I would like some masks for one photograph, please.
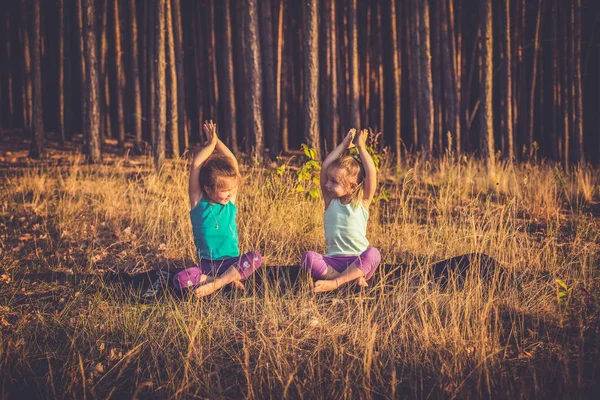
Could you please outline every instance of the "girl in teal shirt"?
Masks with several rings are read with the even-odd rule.
[[[198,266],[187,269],[176,274],[173,282],[175,287],[180,290],[193,289],[198,296],[206,296],[228,284],[234,284],[237,288],[244,289],[242,282],[259,268],[262,262],[262,257],[256,250],[240,255],[238,244],[238,233],[236,221],[237,209],[235,205],[240,178],[238,163],[234,155],[217,136],[216,125],[211,121],[204,123],[203,128],[208,138],[208,144],[195,157],[190,168],[189,184],[188,188],[191,208],[190,215],[196,252],[198,259]]]

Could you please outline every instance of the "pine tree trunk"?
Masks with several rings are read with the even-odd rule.
[[[150,142],[152,145],[153,156],[158,153],[156,149],[157,137],[157,130],[156,128],[158,120],[156,119],[157,109],[156,89],[157,77],[157,53],[156,49],[158,17],[158,4],[150,1],[147,5],[147,42],[148,72],[146,90],[148,99],[147,102],[147,110],[148,128],[150,135]]]
[[[456,86],[455,61],[453,53],[454,32],[451,31],[449,21],[451,17],[448,13],[447,0],[442,0],[440,4],[440,10],[441,18],[440,22],[441,48],[441,64],[443,88],[443,106],[444,112],[443,133],[449,134],[448,141],[456,142],[457,138],[456,131],[456,117],[457,113]],[[448,151],[456,151],[456,143],[448,143]]]
[[[422,126],[419,126],[421,118],[420,99],[421,92],[420,87],[421,80],[419,62],[420,61],[419,52],[420,47],[419,40],[419,23],[417,3],[420,0],[413,0],[410,2],[405,2],[406,6],[407,32],[407,36],[410,40],[406,47],[411,49],[409,55],[410,71],[409,96],[411,100],[411,108],[413,132],[412,149],[416,149],[419,144],[419,133]]]
[[[209,31],[207,35],[208,42],[209,68],[210,84],[210,110],[211,118],[217,120],[219,112],[219,98],[218,81],[219,83],[216,57],[215,24],[214,8],[215,6],[215,0],[209,0],[209,22],[207,25]]]
[[[304,25],[304,74],[305,78],[304,91],[304,103],[305,113],[304,138],[308,145],[316,150],[319,156],[321,154],[320,147],[319,116],[319,96],[318,85],[319,71],[318,48],[318,0],[307,0],[304,4],[305,8],[304,13],[305,20]]]
[[[59,95],[59,102],[58,106],[59,116],[58,126],[59,140],[60,144],[65,144],[65,15],[64,0],[59,0],[58,9],[59,7],[59,29],[58,33],[59,49],[58,85]]]
[[[326,29],[329,42],[328,44],[329,56],[329,93],[328,100],[330,109],[329,114],[331,119],[330,128],[330,140],[329,142],[330,150],[334,149],[339,143],[341,134],[340,129],[340,122],[338,100],[338,60],[337,53],[338,49],[337,40],[337,30],[336,3],[333,1],[326,3],[327,11],[326,17],[329,23]]]
[[[130,39],[130,50],[131,58],[130,63],[131,71],[131,75],[130,79],[132,83],[133,119],[133,127],[135,139],[134,149],[137,154],[142,154],[142,113],[139,63],[137,18],[135,0],[129,0],[129,19],[131,28]]]
[[[573,68],[573,109],[573,126],[575,146],[575,162],[585,163],[583,124],[582,82],[581,69],[581,5],[581,0],[575,0],[571,7],[571,25],[573,29],[572,44],[573,42],[573,54],[572,58]]]
[[[65,140],[72,141],[73,131],[73,89],[72,78],[71,45],[65,45],[64,53],[65,61],[65,66],[64,70],[65,78],[65,87],[64,91],[65,95],[64,102],[64,109],[65,117],[64,122]],[[72,30],[71,25],[74,18],[72,9],[73,9],[73,0],[68,0],[65,9],[65,18],[64,22],[65,26],[65,34],[68,38],[72,38]],[[66,43],[72,42],[70,40],[65,39]]]
[[[274,159],[280,152],[280,140],[277,128],[278,126],[278,116],[276,104],[277,104],[275,78],[275,62],[273,52],[273,28],[271,8],[272,7],[271,0],[260,0],[262,14],[261,23],[262,49],[264,57],[263,74],[265,81],[265,104],[269,105],[265,111],[265,131],[266,141],[270,149],[270,156]]]
[[[86,73],[87,111],[85,121],[85,134],[87,138],[88,151],[87,149],[88,161],[91,163],[97,163],[101,161],[100,128],[99,100],[98,89],[98,66],[96,52],[95,19],[94,0],[85,0],[85,59]]]
[[[453,86],[454,92],[453,98],[455,106],[455,112],[450,116],[454,118],[454,151],[457,157],[461,154],[462,148],[462,117],[463,113],[461,108],[462,100],[462,75],[464,59],[463,55],[462,33],[461,24],[455,22],[454,0],[448,0],[449,31],[450,33],[450,51],[453,64],[454,75],[454,82]],[[457,14],[459,13],[457,8]]]
[[[196,127],[195,131],[200,139],[203,137],[202,128],[204,113],[204,94],[207,90],[203,86],[202,78],[206,73],[202,55],[202,51],[205,51],[204,45],[201,45],[201,27],[199,15],[201,11],[199,8],[195,18],[193,18],[192,32],[194,48],[194,60],[195,82],[195,88],[196,100],[195,105]],[[198,7],[201,5],[197,2]]]
[[[175,51],[171,4],[170,0],[166,0],[166,10],[165,14],[166,18],[167,37],[168,59],[168,75],[170,86],[169,84],[167,96],[169,105],[169,122],[168,126],[169,132],[169,137],[171,141],[171,157],[179,157],[180,153],[178,127],[179,129],[179,123],[178,106],[177,102],[178,98],[178,80],[176,68]]]
[[[122,60],[121,39],[119,10],[119,0],[114,0],[114,48],[116,75],[116,83],[115,87],[116,91],[117,107],[117,120],[118,142],[118,147],[119,155],[124,155],[125,151],[125,130],[123,92],[125,88],[125,78]]]
[[[421,119],[419,122],[419,145],[420,149],[426,157],[431,157],[433,141],[434,115],[432,89],[432,81],[431,60],[430,37],[429,7],[427,1],[418,1],[419,31],[419,51],[420,87],[421,95],[419,96],[421,113]]]
[[[181,18],[181,11],[180,0],[172,0],[173,26],[174,31],[175,59],[177,74],[177,79],[178,83],[177,88],[177,95],[178,117],[179,126],[178,128],[179,134],[183,141],[183,151],[189,147],[189,132],[187,126],[187,119],[185,91],[185,79],[183,41],[183,30]]]
[[[439,154],[443,154],[442,111],[442,97],[441,74],[441,60],[440,27],[441,23],[440,8],[441,3],[446,0],[433,0],[431,10],[431,46],[432,50],[431,59],[432,90],[433,104],[433,144]]]
[[[553,89],[553,103],[551,117],[551,132],[552,156],[554,160],[559,160],[562,147],[558,135],[558,130],[559,120],[558,116],[560,111],[560,90],[559,69],[558,56],[559,58],[558,35],[558,0],[553,0],[552,10],[551,14],[552,18],[552,66],[551,70]]]
[[[349,49],[348,53],[350,58],[350,64],[349,68],[350,78],[350,92],[349,96],[350,110],[350,121],[352,127],[358,130],[361,128],[360,123],[360,109],[359,102],[360,98],[359,77],[358,45],[357,22],[357,0],[349,0],[349,21],[348,25],[349,45]]]
[[[155,142],[153,143],[154,159],[154,165],[157,172],[161,169],[165,160],[165,145],[166,123],[166,66],[165,43],[165,8],[166,0],[157,0],[156,20],[155,31],[155,48],[154,46],[156,64],[154,77],[155,83],[155,112],[154,116],[155,126]]]
[[[112,80],[110,76],[108,65],[108,32],[107,25],[109,4],[109,0],[103,0],[102,13],[102,19],[100,43],[100,88],[103,99],[99,105],[100,121],[100,132],[101,138],[107,138],[112,137],[111,110],[112,112],[110,101],[110,84]]]
[[[247,115],[248,119],[247,124],[254,137],[254,148],[251,154],[258,160],[262,160],[264,144],[262,105],[262,76],[261,57],[259,36],[257,0],[245,0],[244,8],[245,14],[244,18],[245,46],[245,57],[247,84],[246,86],[247,90],[246,94],[248,109]]]
[[[236,112],[234,72],[232,35],[231,18],[231,0],[224,0],[224,45],[223,53],[225,70],[223,74],[224,118],[223,124],[225,141],[229,147],[234,153],[238,153]]]
[[[504,126],[505,130],[504,135],[506,143],[506,155],[510,161],[515,160],[515,149],[513,127],[512,105],[513,101],[512,88],[512,56],[511,33],[510,0],[505,0],[505,28],[503,32],[504,34],[504,53],[505,65],[503,66],[504,84],[502,90],[504,105],[504,115],[505,113]]]
[[[392,74],[393,96],[393,102],[394,106],[393,111],[393,119],[394,123],[393,127],[394,137],[394,142],[397,168],[399,168],[401,163],[401,146],[402,142],[401,135],[401,69],[399,60],[400,54],[400,50],[398,44],[398,27],[395,0],[389,0],[390,5],[389,12],[389,18],[392,49]]]
[[[562,91],[563,105],[562,109],[563,121],[563,162],[566,169],[570,163],[570,102],[569,90],[570,86],[569,75],[569,58],[570,54],[569,50],[569,34],[570,28],[567,23],[566,18],[563,18],[562,29],[563,46],[561,71],[562,69]],[[563,17],[568,12],[567,5],[563,4],[561,11]]]
[[[84,25],[84,21],[83,0],[75,0],[77,10],[76,11],[79,52],[79,77],[80,79],[79,92],[81,107],[80,119],[81,123],[81,132],[83,136],[84,146],[84,152],[87,152],[88,148],[87,143],[87,137],[85,131],[85,121],[87,114],[88,103],[87,94],[86,73],[85,58],[86,60],[84,34],[85,30]]]
[[[535,34],[533,45],[532,75],[531,82],[531,87],[529,101],[529,121],[527,143],[530,157],[533,157],[534,148],[533,144],[534,140],[534,131],[535,109],[535,94],[536,84],[538,77],[538,65],[540,41],[540,31],[542,15],[542,0],[538,0]]]
[[[278,122],[277,135],[281,134],[280,143],[280,150],[287,151],[288,149],[286,144],[281,143],[283,140],[284,125],[281,119],[282,101],[283,98],[282,93],[282,66],[283,62],[282,58],[284,45],[283,18],[284,14],[284,4],[285,0],[278,0],[279,3],[277,19],[278,22],[277,27],[277,46],[275,82],[276,82],[276,109]]]
[[[20,31],[23,59],[22,79],[23,85],[22,93],[23,95],[23,125],[27,135],[33,134],[32,122],[33,98],[31,59],[30,36],[28,26],[30,25],[29,21],[28,12],[29,8],[25,0],[21,0],[21,5],[20,9],[21,13],[21,18]]]
[[[44,136],[42,96],[41,58],[41,27],[40,4],[40,0],[33,0],[33,6],[32,37],[31,56],[33,71],[33,105],[32,125],[33,131],[31,137],[32,139],[30,148],[29,157],[36,159],[44,157]]]
[[[377,78],[379,93],[379,98],[378,111],[379,113],[378,132],[385,132],[385,89],[384,66],[383,39],[383,30],[379,27],[377,30],[377,43],[378,65]],[[382,28],[382,2],[377,2],[377,26]],[[401,52],[398,52],[398,57],[400,57]],[[398,43],[396,39],[396,47]]]
[[[481,118],[480,137],[482,154],[486,162],[489,174],[493,176],[494,170],[494,144],[492,92],[493,88],[493,45],[492,22],[492,7],[491,0],[484,0],[482,4],[481,19],[482,50],[481,55],[482,63],[480,93],[480,103],[481,107],[480,114]]]
[[[293,91],[293,85],[290,85],[290,81],[289,77],[291,69],[290,65],[291,61],[290,52],[292,40],[291,37],[291,30],[287,30],[287,39],[284,35],[283,22],[284,4],[286,0],[280,0],[279,20],[280,52],[279,63],[281,66],[281,74],[277,82],[281,84],[280,97],[280,105],[279,116],[282,148],[283,152],[289,152],[289,128],[290,114],[288,109],[289,105],[289,94],[291,88]]]

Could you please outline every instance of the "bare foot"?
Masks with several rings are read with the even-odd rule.
[[[245,286],[244,285],[241,281],[238,280],[231,283],[232,285],[235,289],[244,291],[245,290]]]
[[[222,280],[217,278],[209,282],[208,281],[203,285],[195,289],[195,294],[199,297],[203,297],[211,294],[218,290],[228,283],[229,282],[223,282]]]
[[[361,277],[357,279],[357,285],[360,287],[367,287],[369,286],[365,278],[366,277]]]
[[[315,293],[320,292],[325,292],[334,290],[338,288],[338,285],[336,280],[319,280],[315,281],[314,291]]]

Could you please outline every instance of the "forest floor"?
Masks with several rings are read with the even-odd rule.
[[[0,142],[0,398],[123,398],[411,398],[415,397],[582,398],[600,395],[600,170],[581,165],[566,171],[548,162],[514,164],[499,163],[492,177],[477,159],[449,156],[429,162],[407,157],[398,169],[383,158],[377,199],[371,207],[368,234],[371,244],[381,250],[382,264],[366,290],[351,286],[323,295],[313,295],[309,278],[297,268],[301,255],[306,250],[324,251],[322,201],[306,195],[310,184],[298,181],[297,168],[302,166],[302,156],[284,158],[267,167],[249,163],[242,164],[244,179],[237,204],[241,251],[258,250],[263,256],[263,268],[239,291],[227,289],[203,299],[166,292],[154,302],[140,302],[136,277],[145,277],[148,271],[180,269],[194,264],[187,192],[187,160],[169,160],[160,173],[153,172],[149,156],[116,157],[116,143],[109,141],[102,164],[88,166],[80,152],[81,142],[62,147],[53,139],[47,144],[48,158],[43,161],[27,160],[28,143],[12,134]],[[473,253],[490,255],[502,266],[491,274],[481,274],[482,263],[473,262],[464,279],[452,275],[444,286],[436,278],[432,264],[450,257]]]

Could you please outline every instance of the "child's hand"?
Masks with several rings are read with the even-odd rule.
[[[369,133],[367,129],[362,129],[356,139],[356,143],[359,148],[365,148],[366,146],[366,141],[368,137]]]
[[[355,146],[353,142],[354,142],[355,134],[356,134],[356,130],[355,128],[351,128],[348,132],[346,136],[343,140],[342,144],[343,144],[345,148],[351,148]]]
[[[216,145],[217,141],[218,141],[216,124],[214,124],[212,120],[208,121],[205,121],[203,125],[203,129],[205,133],[207,138],[207,143],[206,141],[205,145]]]

